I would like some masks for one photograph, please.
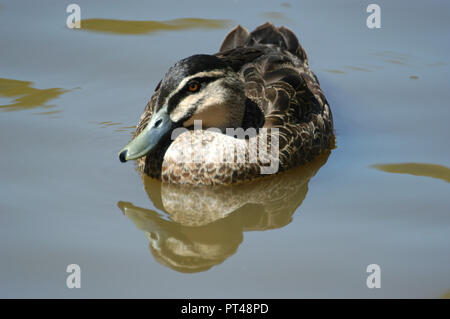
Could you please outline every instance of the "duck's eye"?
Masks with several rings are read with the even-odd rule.
[[[199,87],[199,83],[194,81],[192,83],[191,81],[188,85],[188,89],[190,92],[194,92],[198,91]]]

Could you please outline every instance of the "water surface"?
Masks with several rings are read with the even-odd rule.
[[[179,1],[133,1],[132,5],[121,1],[77,1],[86,30],[72,30],[66,27],[66,2],[46,1],[0,1],[0,148],[0,297],[51,297],[74,298],[105,297],[193,298],[204,297],[356,297],[369,298],[414,297],[437,298],[448,295],[450,287],[450,205],[448,177],[449,160],[450,74],[449,56],[450,4],[439,1],[377,1],[382,9],[382,29],[371,30],[366,27],[366,4],[360,1],[209,1],[203,0],[180,7]],[[319,79],[334,116],[337,146],[323,163],[243,189],[211,192],[167,187],[139,175],[132,164],[119,163],[116,153],[125,145],[157,83],[171,65],[181,58],[200,53],[216,53],[229,28],[238,23],[251,30],[268,19],[291,28],[298,36]],[[66,265],[77,263],[82,269],[81,289],[68,289],[66,285]],[[381,266],[381,289],[366,288],[366,266],[373,263]]]

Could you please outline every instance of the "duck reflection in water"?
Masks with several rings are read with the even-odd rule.
[[[195,187],[162,183],[143,174],[142,179],[145,191],[159,212],[149,209],[138,207],[129,202],[119,201],[118,205],[126,217],[131,219],[140,230],[144,231],[149,242],[150,251],[156,260],[163,265],[180,272],[191,273],[205,271],[221,263],[236,252],[243,239],[243,231],[261,231],[280,228],[290,223],[294,213],[302,203],[308,191],[308,182],[327,161],[330,151],[328,150],[313,161],[303,166],[275,175],[242,184],[223,186]]]

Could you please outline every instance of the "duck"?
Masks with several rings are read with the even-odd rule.
[[[226,185],[246,182],[306,164],[334,146],[334,129],[331,109],[320,87],[318,79],[308,66],[308,58],[296,35],[287,26],[276,27],[268,21],[251,32],[239,25],[232,29],[225,37],[217,54],[196,54],[179,61],[172,66],[157,85],[153,94],[146,106],[131,140],[119,153],[120,162],[136,160],[137,168],[140,172],[169,184],[208,185]]]

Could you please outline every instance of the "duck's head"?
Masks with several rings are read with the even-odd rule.
[[[245,110],[245,96],[243,83],[237,74],[220,59],[211,55],[194,55],[178,62],[171,67],[156,89],[157,99],[153,114],[146,124],[144,129],[129,143],[119,152],[119,157],[122,162],[139,158],[147,154],[160,146],[162,142],[170,139],[174,130],[181,127],[192,129],[195,120],[201,120],[202,128],[217,128],[223,131],[229,127],[239,127],[242,123]]]

